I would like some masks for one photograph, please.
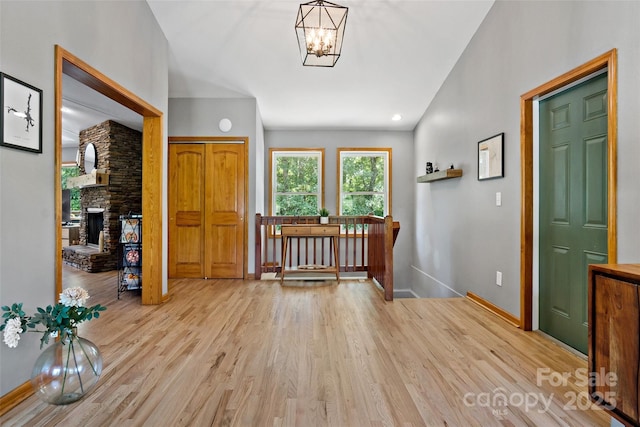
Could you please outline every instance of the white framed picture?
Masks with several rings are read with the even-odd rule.
[[[13,148],[42,154],[42,90],[28,84],[6,74],[0,72],[0,106],[1,110],[0,119],[0,127],[2,134],[1,146]]]

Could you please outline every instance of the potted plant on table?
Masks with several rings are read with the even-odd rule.
[[[329,210],[324,207],[319,210],[320,219],[320,223],[323,224],[328,224]]]
[[[56,342],[43,351],[36,361],[31,376],[31,382],[38,397],[48,403],[57,404],[71,403],[81,398],[95,386],[102,372],[102,357],[98,348],[90,341],[78,336],[77,331],[78,324],[98,317],[107,308],[98,304],[91,307],[84,306],[90,294],[81,287],[66,288],[60,295],[59,302],[53,306],[49,305],[44,309],[39,307],[34,315],[28,317],[22,309],[22,302],[2,307],[4,322],[0,326],[5,344],[11,348],[17,347],[22,333],[29,332],[42,333],[41,348],[52,338],[59,338]]]

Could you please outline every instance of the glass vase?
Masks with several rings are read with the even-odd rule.
[[[42,400],[50,404],[61,405],[72,403],[80,399],[90,391],[97,383],[102,371],[102,357],[97,346],[90,341],[74,335],[68,335],[63,339],[56,342],[43,351],[36,361],[32,371],[31,382],[35,390],[35,394]]]

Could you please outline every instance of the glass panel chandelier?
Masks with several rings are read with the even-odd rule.
[[[300,5],[295,25],[300,52],[304,66],[334,67],[340,56],[348,11],[347,7],[321,0],[316,0]]]

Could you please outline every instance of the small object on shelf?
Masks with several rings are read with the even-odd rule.
[[[132,248],[127,251],[126,256],[126,260],[129,264],[134,265],[138,264],[140,258],[138,250]]]
[[[454,169],[454,165],[452,164],[451,163],[450,169]]]
[[[323,224],[328,224],[329,216],[329,210],[324,207],[319,210],[320,219],[320,223]]]
[[[435,164],[434,167],[434,171],[433,171],[434,173],[439,172],[439,168],[437,164]]]
[[[121,215],[121,225],[122,229],[120,242],[124,243],[131,242],[136,244],[139,240],[141,220],[140,218],[123,218]]]
[[[140,276],[136,274],[132,273],[129,273],[125,275],[125,282],[127,285],[127,289],[136,289],[140,286],[139,285]]]
[[[433,173],[433,166],[432,162],[427,162],[426,165],[426,174],[430,174]]]
[[[443,180],[454,178],[460,178],[463,174],[462,169],[447,169],[445,170],[436,172],[418,177],[417,180],[418,183],[424,183]]]

